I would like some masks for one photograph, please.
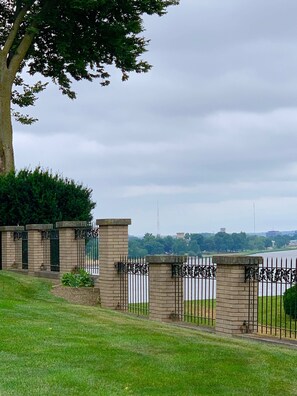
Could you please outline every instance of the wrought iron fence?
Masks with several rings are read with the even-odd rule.
[[[145,257],[139,258],[134,258],[122,257],[116,265],[119,274],[120,290],[120,300],[119,307],[121,310],[135,314],[139,316],[147,316],[149,313],[149,268]]]
[[[17,267],[20,262],[21,264],[21,268],[25,270],[29,269],[28,268],[28,232],[26,231],[15,231],[14,233],[15,249],[15,263]]]
[[[99,227],[93,226],[88,227],[75,229],[75,238],[77,241],[77,257],[78,267],[83,269],[93,275],[99,275]]]
[[[179,320],[189,323],[205,326],[215,326],[215,320],[216,314],[215,310],[216,304],[216,265],[212,263],[211,257],[207,258],[193,257],[188,257],[186,263],[177,263],[172,265],[172,275],[175,279],[176,301],[176,314]]]
[[[258,333],[283,338],[297,339],[297,259],[287,259],[267,258],[260,267],[245,267],[245,276],[246,282],[249,282],[249,295],[250,301],[249,306],[257,306],[257,311],[255,315],[257,324],[251,323],[251,325],[256,327]],[[286,298],[287,290],[292,288],[293,294],[295,290],[295,300],[293,296],[293,306],[291,311],[284,308],[284,302]],[[255,317],[251,311],[249,318]],[[257,304],[252,300],[257,298]]]
[[[42,270],[46,270],[49,268],[53,272],[60,272],[60,266],[59,243],[59,231],[54,229],[52,230],[46,230],[41,232],[41,236],[43,243],[43,263],[41,267]]]

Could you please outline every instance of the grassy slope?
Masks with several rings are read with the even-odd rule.
[[[0,395],[52,395],[198,395],[297,395],[297,385],[296,350],[226,338],[220,338],[214,335],[168,325],[159,324],[94,307],[73,306],[49,294],[50,283],[15,274],[0,271]]]

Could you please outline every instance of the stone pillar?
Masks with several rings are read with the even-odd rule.
[[[246,266],[257,268],[263,261],[262,257],[227,255],[225,256],[213,256],[212,261],[217,264],[216,277],[216,332],[232,335],[241,334],[254,331],[257,322],[258,282],[253,280],[245,281],[245,270]]]
[[[42,231],[50,230],[54,227],[50,224],[30,224],[25,227],[28,233],[28,270],[30,275],[34,275],[35,273],[45,269],[44,254],[44,243],[47,243],[42,238]]]
[[[18,241],[14,239],[14,232],[20,232],[24,231],[24,227],[22,226],[2,226],[0,227],[0,231],[2,234],[2,269],[4,270],[12,268],[16,268],[17,264],[16,253],[16,245]],[[21,255],[21,250],[20,252],[20,257]]]
[[[56,227],[59,231],[59,240],[60,262],[60,275],[73,271],[74,269],[78,268],[79,264],[78,249],[78,242],[75,238],[75,229],[81,228],[85,228],[87,226],[87,222],[83,221],[63,221],[56,223]]]
[[[180,266],[185,260],[184,256],[178,256],[159,255],[155,256],[147,256],[147,262],[149,266],[149,318],[152,320],[167,322],[178,321],[183,319],[184,304],[183,301],[183,278],[179,276],[179,271],[175,271],[177,275],[173,276],[172,266],[175,264]]]
[[[101,306],[105,308],[117,309],[121,309],[120,296],[120,275],[117,268],[116,263],[119,262],[120,258],[128,255],[128,227],[131,223],[131,219],[100,219],[95,222],[99,227],[100,254],[99,261],[99,286],[100,290]]]

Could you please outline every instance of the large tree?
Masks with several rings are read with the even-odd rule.
[[[38,73],[58,84],[62,92],[73,99],[75,95],[71,88],[71,81],[85,79],[90,81],[99,78],[101,85],[108,85],[110,76],[106,70],[106,65],[113,65],[122,71],[122,80],[128,79],[128,72],[147,72],[151,66],[139,56],[145,52],[148,41],[143,36],[143,14],[151,14],[163,15],[166,11],[168,6],[178,4],[179,0],[0,0],[0,173],[6,173],[14,169],[14,160],[11,117],[12,113],[11,106],[15,104],[24,107],[33,104],[37,93],[44,89],[45,85],[39,82],[32,86],[25,84],[20,72],[25,70],[32,75]],[[22,116],[19,112],[14,112],[20,122],[29,123],[33,121],[30,117]]]

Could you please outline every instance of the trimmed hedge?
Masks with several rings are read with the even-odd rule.
[[[92,221],[91,211],[95,208],[95,204],[91,199],[92,190],[77,183],[71,179],[65,178],[48,170],[43,170],[39,167],[34,170],[24,169],[17,172],[12,172],[4,175],[0,175],[0,225],[48,224],[53,224],[58,221]]]

